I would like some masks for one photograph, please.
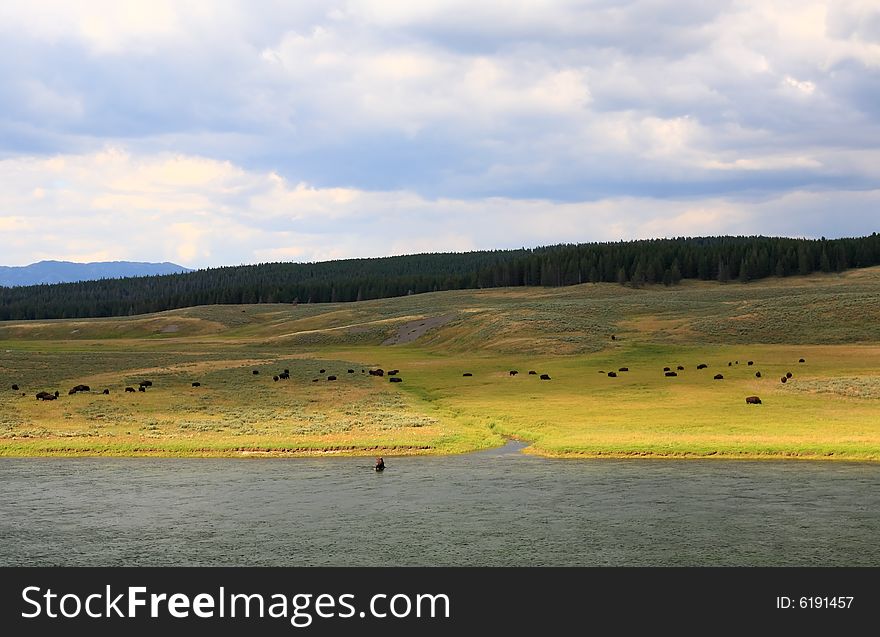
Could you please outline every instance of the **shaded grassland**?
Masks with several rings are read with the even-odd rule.
[[[880,268],[845,273],[743,284],[688,283],[675,287],[632,288],[609,284],[590,284],[565,288],[519,288],[446,292],[350,304],[208,306],[131,318],[0,323],[0,455],[259,455],[456,453],[500,444],[506,435],[528,440],[530,452],[556,456],[743,457],[880,460]],[[381,346],[429,319],[443,316],[449,321],[407,344]],[[361,372],[374,366],[401,369],[402,384]],[[58,401],[36,401],[37,390],[61,391]],[[144,393],[123,393],[144,378],[155,383]],[[82,382],[93,390],[68,397],[67,389]],[[663,367],[682,365],[677,377],[664,377]],[[290,368],[290,381],[273,381],[272,375]],[[760,395],[763,405],[746,405],[748,395]],[[610,379],[606,373],[624,366],[631,370]],[[528,370],[549,374],[553,380],[542,381]],[[790,371],[794,378],[782,385],[780,377]]]

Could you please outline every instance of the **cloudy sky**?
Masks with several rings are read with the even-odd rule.
[[[880,4],[875,0],[626,0],[477,2],[473,0],[223,1],[200,2],[103,0],[83,1],[0,2],[0,265],[21,265],[43,259],[172,261],[192,267],[289,260],[297,261],[686,235],[747,234],[830,237],[866,234],[880,230]]]

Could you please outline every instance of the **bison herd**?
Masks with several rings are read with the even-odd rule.
[[[152,387],[153,383],[149,380],[143,380],[139,382],[137,390],[130,386],[124,388],[125,393],[146,392],[147,387]],[[37,400],[56,400],[59,396],[59,392],[40,391],[36,395]],[[68,395],[91,392],[90,386],[83,384],[77,384],[69,390]],[[678,372],[686,370],[684,366],[678,364],[675,372],[669,366],[663,367],[665,377],[678,377]],[[273,376],[273,381],[290,380],[290,370],[286,368],[282,371]],[[361,373],[367,372],[370,376],[383,377],[387,374],[381,367],[367,370],[362,369]],[[400,370],[394,369],[387,372],[390,382],[399,384],[402,380],[398,375]],[[548,381],[552,378],[546,373],[539,374],[534,370],[529,370],[527,375],[539,375],[540,380]],[[762,404],[761,398],[754,396],[750,396],[746,398],[746,404]],[[789,371],[780,378],[781,383],[786,383],[793,378],[793,373]],[[696,364],[696,370],[708,369],[709,365],[705,363]],[[610,378],[618,378],[618,373],[610,370],[606,375]],[[508,370],[509,377],[514,377],[519,374],[518,370]],[[337,381],[337,375],[327,375],[327,381]],[[723,380],[724,376],[718,373],[713,376],[713,380]],[[630,368],[626,366],[620,366],[618,372],[628,372]],[[196,388],[201,387],[201,383],[196,381],[191,383],[191,387]],[[738,365],[740,361],[728,361],[728,367]],[[473,377],[473,372],[463,372],[462,377]],[[109,395],[109,388],[104,388],[100,394]],[[252,375],[256,376],[260,374],[260,370],[252,369]],[[753,375],[758,379],[762,378],[762,373],[758,371]],[[15,391],[19,390],[19,384],[14,384],[10,387]],[[346,373],[355,374],[355,369],[348,369]],[[755,362],[750,360],[746,365],[753,366]],[[805,358],[800,358],[798,363],[805,363]],[[325,374],[326,370],[322,368],[318,373]],[[318,382],[320,378],[314,378],[311,382]],[[599,370],[599,374],[605,374],[604,370]]]

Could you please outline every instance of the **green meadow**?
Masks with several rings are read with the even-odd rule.
[[[348,454],[381,455],[458,453],[500,445],[507,436],[527,441],[531,453],[564,457],[709,457],[880,460],[880,267],[844,273],[727,284],[688,281],[674,287],[590,284],[561,288],[510,288],[443,292],[347,304],[207,306],[127,318],[0,323],[0,456],[76,455],[249,456]],[[378,368],[400,370],[401,384],[360,371]],[[154,384],[145,392],[125,393],[124,388],[148,379]],[[56,401],[36,401],[37,391],[61,392]],[[76,384],[89,384],[91,392],[67,395]],[[745,396],[759,395],[762,405],[747,405]],[[291,380],[272,380],[286,367]],[[677,377],[665,377],[663,367],[677,371]]]

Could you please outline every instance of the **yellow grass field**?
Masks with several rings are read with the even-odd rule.
[[[589,284],[565,288],[520,288],[445,292],[349,304],[205,306],[140,317],[0,323],[0,456],[71,455],[249,456],[341,454],[379,455],[457,453],[495,446],[510,436],[530,442],[528,452],[552,456],[784,458],[880,461],[880,267],[846,273],[728,284],[686,282],[680,286],[636,289],[609,284]],[[376,367],[400,370],[401,384],[365,373]],[[154,383],[146,392],[124,393],[146,378]],[[35,400],[37,391],[60,393],[56,401]],[[91,392],[67,395],[76,384],[90,385]],[[749,395],[760,396],[762,405],[746,405]],[[291,380],[272,380],[287,367]],[[547,382],[527,371],[550,374]],[[664,366],[679,374],[665,377]]]

